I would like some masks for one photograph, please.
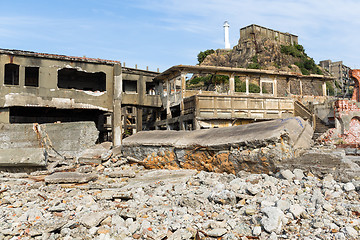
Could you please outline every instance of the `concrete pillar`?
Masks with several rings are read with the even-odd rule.
[[[291,80],[289,79],[287,82],[287,88],[289,96],[291,95],[291,83],[290,85]]]
[[[262,83],[263,83],[261,79],[261,75],[260,77],[260,85],[259,83],[260,87],[260,95],[264,94],[263,93],[262,87]]]
[[[166,87],[167,91],[166,102],[166,112],[168,120],[170,117],[171,119],[170,103],[170,93],[171,95],[170,81],[168,80],[166,80]]]
[[[246,76],[245,81],[246,79],[246,94],[249,94],[249,76]]]
[[[323,92],[323,96],[326,96],[327,95],[326,90],[327,92],[326,85],[326,81],[324,81],[322,87]]]
[[[112,137],[113,145],[114,147],[119,146],[121,145],[122,139],[122,131],[121,126],[122,128],[121,116],[122,84],[122,71],[121,66],[120,64],[116,64],[115,63],[113,73],[114,71],[113,92],[113,105],[112,126]]]
[[[180,112],[180,116],[182,116],[184,115],[184,102],[186,87],[186,77],[187,73],[185,72],[181,72],[181,93]],[[185,130],[185,125],[183,121],[180,121],[180,130]],[[181,117],[179,118],[182,119]]]
[[[277,80],[275,75],[273,83],[273,93],[274,97],[277,97],[277,91],[278,93],[277,86]]]
[[[25,85],[25,67],[23,66],[19,66],[19,77],[18,75],[19,79],[19,85],[20,87],[24,87]]]
[[[145,101],[146,93],[146,78],[143,77],[143,73],[142,72],[139,76],[137,83],[137,95],[138,105],[143,105]]]
[[[0,123],[10,123],[10,108],[0,108]]]
[[[229,84],[230,94],[234,94],[235,90],[235,78],[234,74],[231,74],[229,80]]]
[[[303,92],[302,81],[300,79],[300,95],[303,96]]]
[[[136,128],[137,132],[143,131],[142,130],[142,123],[143,111],[142,107],[138,107],[137,109],[136,118]]]

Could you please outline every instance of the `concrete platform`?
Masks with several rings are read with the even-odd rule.
[[[313,133],[312,127],[305,121],[297,116],[293,118],[281,119],[238,126],[233,127],[191,131],[154,131],[140,132],[123,140],[123,155],[134,157],[141,161],[146,168],[159,168],[176,169],[183,168],[210,171],[235,173],[241,170],[246,170],[252,172],[266,172],[278,170],[277,164],[283,160],[296,157],[305,149],[310,148],[312,142],[311,138]]]

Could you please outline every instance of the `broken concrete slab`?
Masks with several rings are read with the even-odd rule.
[[[95,180],[99,177],[95,174],[88,173],[68,172],[57,172],[45,177],[45,179],[44,179],[46,183],[51,183],[55,184],[60,183],[85,183],[94,180]]]
[[[205,130],[187,131],[158,131],[140,132],[123,140],[122,151],[124,156],[134,157],[139,160],[142,165],[150,169],[160,168],[173,169],[178,169],[183,168],[219,172],[226,172],[236,174],[239,170],[244,170],[257,173],[265,173],[277,171],[279,162],[298,156],[305,149],[310,148],[312,141],[311,139],[313,131],[309,123],[298,117],[293,118],[281,119],[238,126]]]
[[[0,167],[45,167],[47,163],[47,156],[46,152],[44,148],[15,148],[11,149],[0,149]]]
[[[103,142],[105,143],[98,144],[91,147],[82,151],[78,159],[79,163],[84,164],[101,164],[103,160],[105,161],[109,159],[111,157],[112,153],[110,150],[112,143],[110,142]]]
[[[0,149],[9,149],[13,148],[17,149],[26,148],[36,148],[45,147],[49,150],[52,148],[61,154],[75,156],[80,152],[95,145],[99,133],[94,122],[72,122],[70,123],[58,123],[36,124],[0,124]]]

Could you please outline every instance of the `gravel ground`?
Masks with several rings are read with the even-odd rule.
[[[58,160],[50,163],[48,170],[29,173],[0,172],[0,239],[160,239],[338,239],[359,239],[360,221],[359,181],[338,182],[329,174],[320,179],[311,173],[299,169],[282,171],[272,176],[265,174],[253,174],[241,172],[236,175],[189,170],[147,170],[122,158],[114,158],[97,165],[81,165],[75,162]]]

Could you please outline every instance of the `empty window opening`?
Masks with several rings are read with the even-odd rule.
[[[19,65],[13,64],[9,63],[11,64],[5,64],[5,71],[4,84],[11,85],[19,85]]]
[[[44,123],[65,122],[93,121],[99,131],[99,135],[98,142],[108,141],[110,139],[111,131],[105,127],[105,118],[108,113],[103,111],[92,109],[62,109],[39,107],[10,107],[10,123],[37,123],[41,124]]]
[[[262,82],[262,93],[265,94],[273,94],[273,83],[271,82]]]
[[[146,82],[146,94],[151,95],[157,95],[156,90],[156,88],[155,83],[151,82]]]
[[[25,86],[29,86],[38,87],[39,85],[39,67],[25,67]]]
[[[74,89],[92,91],[106,91],[106,74],[102,72],[88,73],[90,72],[79,71],[76,69],[69,68],[65,68],[58,71],[58,87],[66,89]]]
[[[137,93],[137,81],[125,80],[123,80],[123,92],[130,93]]]

